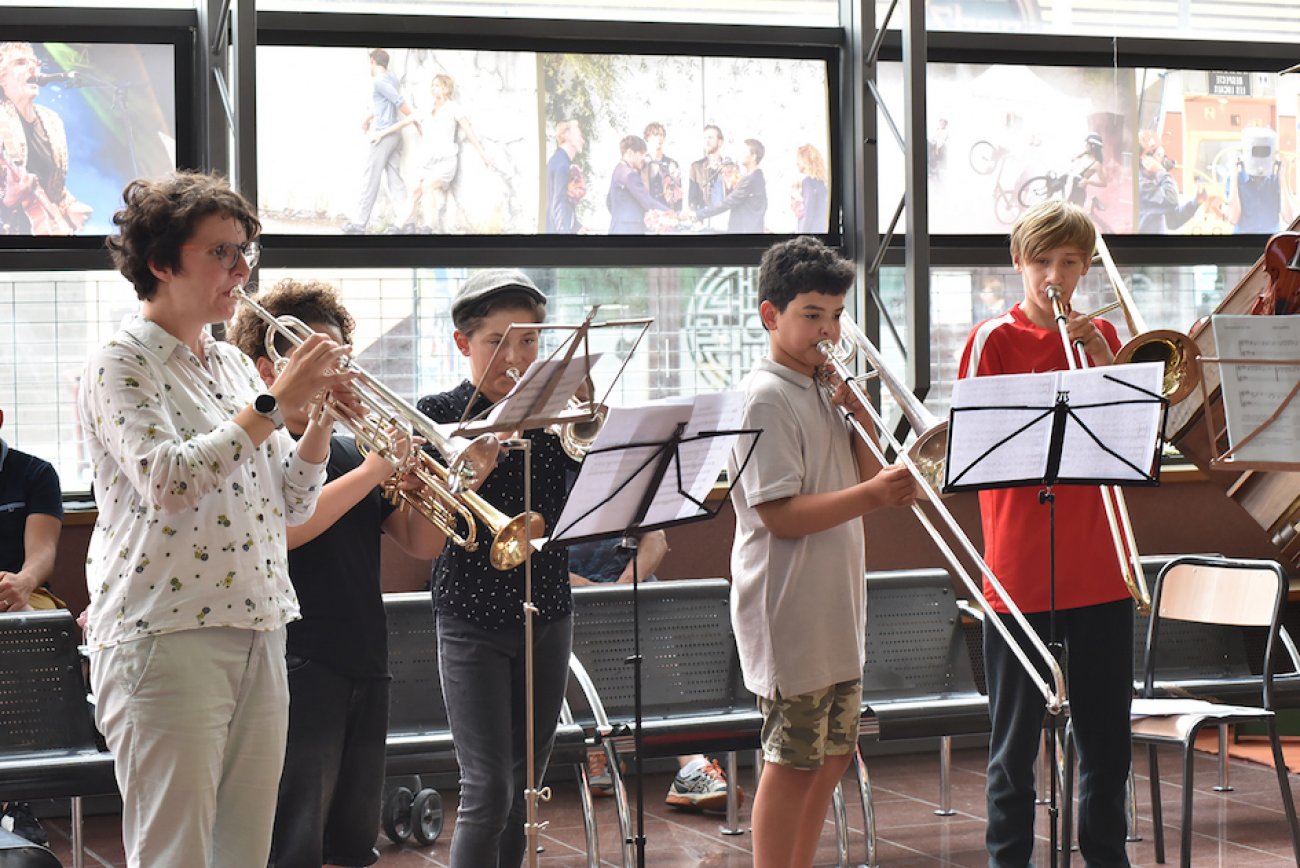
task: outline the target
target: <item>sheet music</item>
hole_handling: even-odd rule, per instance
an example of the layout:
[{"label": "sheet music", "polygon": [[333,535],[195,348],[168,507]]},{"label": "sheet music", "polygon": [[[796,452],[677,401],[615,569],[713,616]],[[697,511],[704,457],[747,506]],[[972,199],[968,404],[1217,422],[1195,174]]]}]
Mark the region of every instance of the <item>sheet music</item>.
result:
[{"label": "sheet music", "polygon": [[[1162,405],[1150,398],[1159,394],[1163,375],[1163,363],[1150,362],[1097,367],[1062,373],[1060,388],[1068,390],[1068,400],[1074,417],[1067,421],[1058,476],[1062,479],[1103,479],[1116,482],[1144,480],[1150,476],[1161,425]],[[1099,442],[1126,460],[1127,464],[1102,449]],[[1141,400],[1141,404],[1119,402]],[[1105,406],[1088,407],[1091,403]]]},{"label": "sheet music", "polygon": [[[1300,401],[1293,399],[1286,406],[1282,406],[1300,377],[1300,365],[1262,364],[1258,365],[1222,363],[1221,368],[1223,407],[1226,416],[1229,445],[1234,447],[1282,407],[1280,416],[1234,454],[1235,459],[1262,462],[1294,463],[1300,461]],[[1211,319],[1218,357],[1225,359],[1268,359],[1300,362],[1300,316],[1240,316],[1216,315]]]},{"label": "sheet music", "polygon": [[[646,487],[653,476],[662,444],[671,437],[678,425],[686,425],[684,436],[707,431],[739,427],[743,397],[733,392],[662,400],[635,407],[611,407],[606,422],[581,467],[579,477],[555,527],[553,539],[566,539],[624,530],[636,522]],[[736,435],[705,438],[684,444],[679,450],[683,488],[702,502],[720,473]],[[641,525],[653,525],[697,514],[699,509],[677,494],[677,473],[675,461],[670,466]]]},{"label": "sheet music", "polygon": [[960,379],[954,383],[949,438],[949,454],[945,465],[946,483],[973,486],[994,484],[1008,481],[1041,479],[1046,464],[1052,425],[1051,408],[1055,400],[1056,382],[1054,376],[1042,374],[1008,374]]},{"label": "sheet music", "polygon": [[[1159,363],[1136,364],[1034,374],[998,375],[963,379],[954,383],[945,486],[978,487],[1032,482],[1047,477],[1057,394],[1064,392],[1075,418],[1066,417],[1057,482],[1088,481],[1141,481],[1150,477],[1163,409],[1158,397],[1163,368]],[[1124,459],[1117,458],[1098,446],[1098,441]]]},{"label": "sheet music", "polygon": [[[576,393],[586,373],[584,365],[561,359],[538,359],[530,366],[508,394],[492,408],[485,420],[485,426],[495,430],[517,430],[522,422],[531,417],[547,418],[560,415],[567,407],[569,401]],[[541,396],[550,383],[558,377],[557,385],[545,402],[540,402]],[[594,352],[589,355],[593,368],[603,354]],[[473,430],[473,425],[466,425],[466,431]]]}]

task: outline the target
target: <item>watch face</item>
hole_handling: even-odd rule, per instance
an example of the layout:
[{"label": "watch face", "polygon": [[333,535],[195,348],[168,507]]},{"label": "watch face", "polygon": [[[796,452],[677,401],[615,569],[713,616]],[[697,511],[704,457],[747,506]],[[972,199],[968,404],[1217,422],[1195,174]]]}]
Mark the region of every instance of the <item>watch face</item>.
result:
[{"label": "watch face", "polygon": [[275,397],[267,392],[259,395],[255,398],[254,407],[258,412],[265,414],[273,413],[278,405]]}]

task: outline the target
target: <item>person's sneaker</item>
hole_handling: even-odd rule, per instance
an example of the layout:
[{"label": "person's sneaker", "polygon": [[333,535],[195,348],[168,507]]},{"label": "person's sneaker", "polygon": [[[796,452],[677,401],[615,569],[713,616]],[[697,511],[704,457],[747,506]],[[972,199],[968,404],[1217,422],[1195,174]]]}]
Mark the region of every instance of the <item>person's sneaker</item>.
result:
[{"label": "person's sneaker", "polygon": [[366,226],[353,222],[345,222],[342,226],[342,233],[350,235],[356,235],[365,234],[366,230]]},{"label": "person's sneaker", "polygon": [[[671,784],[665,801],[668,805],[689,810],[725,810],[728,784],[725,774],[715,760],[708,760],[703,766],[688,772],[684,769],[678,772]],[[743,793],[737,788],[738,805],[743,797]]]},{"label": "person's sneaker", "polygon": [[613,795],[613,778],[608,767],[608,759],[603,749],[590,750],[587,755],[587,774],[589,788],[593,796],[609,797]]},{"label": "person's sneaker", "polygon": [[29,803],[23,802],[9,802],[3,813],[3,827],[33,843],[42,846],[48,846],[48,835],[32,812]]}]

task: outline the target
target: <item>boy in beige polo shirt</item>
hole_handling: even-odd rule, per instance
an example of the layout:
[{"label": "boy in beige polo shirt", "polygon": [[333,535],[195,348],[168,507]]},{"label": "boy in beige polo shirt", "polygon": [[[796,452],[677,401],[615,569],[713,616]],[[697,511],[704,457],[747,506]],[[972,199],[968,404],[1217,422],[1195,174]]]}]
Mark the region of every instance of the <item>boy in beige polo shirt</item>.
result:
[{"label": "boy in beige polo shirt", "polygon": [[845,296],[855,277],[854,266],[814,238],[800,237],[773,245],[762,258],[759,279],[760,316],[771,342],[768,356],[759,360],[744,382],[745,404],[743,427],[762,429],[753,453],[731,494],[737,522],[733,551],[731,608],[746,686],[757,695],[764,716],[763,751],[767,764],[753,806],[755,868],[811,866],[834,787],[848,766],[858,733],[865,634],[865,554],[862,515],[876,508],[911,503],[915,486],[904,467],[880,467],[844,416],[849,412],[869,427],[868,417],[841,382],[829,397],[815,377],[826,361],[817,347],[822,340],[838,341]]}]

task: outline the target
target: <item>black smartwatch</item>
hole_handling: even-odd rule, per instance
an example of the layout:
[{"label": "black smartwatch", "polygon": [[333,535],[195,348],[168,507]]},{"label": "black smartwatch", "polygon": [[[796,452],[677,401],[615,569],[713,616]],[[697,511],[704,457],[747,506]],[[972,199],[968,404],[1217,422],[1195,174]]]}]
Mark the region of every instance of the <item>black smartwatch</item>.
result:
[{"label": "black smartwatch", "polygon": [[260,393],[252,402],[253,409],[259,414],[272,421],[277,429],[284,428],[284,420],[275,396],[269,393]]}]

